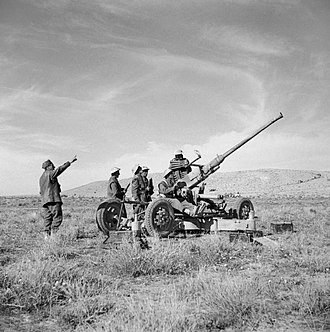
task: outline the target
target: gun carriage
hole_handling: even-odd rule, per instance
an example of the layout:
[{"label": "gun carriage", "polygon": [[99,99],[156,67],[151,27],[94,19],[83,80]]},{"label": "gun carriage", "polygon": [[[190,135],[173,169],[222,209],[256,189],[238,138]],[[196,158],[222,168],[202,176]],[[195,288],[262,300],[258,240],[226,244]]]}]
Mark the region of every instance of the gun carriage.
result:
[{"label": "gun carriage", "polygon": [[[262,232],[257,230],[256,223],[258,219],[255,215],[255,210],[253,204],[249,198],[241,197],[237,197],[232,203],[230,208],[222,195],[214,194],[204,194],[205,186],[204,181],[212,174],[217,171],[224,160],[233,153],[267,128],[283,117],[282,112],[278,117],[270,121],[258,129],[252,134],[224,153],[217,156],[208,163],[204,165],[199,165],[194,163],[200,158],[200,154],[191,164],[198,171],[187,177],[179,181],[184,184],[185,192],[191,193],[190,198],[196,207],[196,212],[193,216],[179,210],[176,201],[187,197],[182,197],[182,190],[177,190],[175,198],[159,197],[154,198],[150,203],[139,202],[128,199],[124,196],[123,200],[111,199],[104,201],[98,206],[96,214],[96,221],[99,229],[109,238],[112,233],[133,233],[139,237],[142,235],[165,238],[170,236],[179,234],[181,236],[193,235],[194,236],[213,232],[224,231],[244,233],[250,237],[262,236]],[[122,213],[124,204],[131,205],[136,204],[145,206],[145,210],[139,213],[134,213],[131,224],[123,226],[122,219]]]}]

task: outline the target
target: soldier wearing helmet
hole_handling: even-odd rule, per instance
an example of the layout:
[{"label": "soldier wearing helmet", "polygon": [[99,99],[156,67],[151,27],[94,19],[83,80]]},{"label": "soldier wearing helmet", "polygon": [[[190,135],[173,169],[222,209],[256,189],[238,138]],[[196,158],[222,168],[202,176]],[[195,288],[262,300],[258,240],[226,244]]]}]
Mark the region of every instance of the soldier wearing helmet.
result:
[{"label": "soldier wearing helmet", "polygon": [[133,176],[131,184],[132,188],[131,186],[132,195],[133,199],[137,201],[142,201],[142,192],[144,189],[143,180],[142,180],[140,172],[141,172],[141,166],[137,164],[133,166],[132,170]]},{"label": "soldier wearing helmet", "polygon": [[110,173],[111,175],[109,179],[107,190],[107,195],[109,199],[117,199],[122,200],[125,194],[124,190],[121,186],[118,180],[120,173],[120,168],[116,167],[115,167],[111,169]]},{"label": "soldier wearing helmet", "polygon": [[[131,184],[132,184],[132,189],[131,187],[132,192],[132,196],[134,200],[139,202],[146,203],[147,203],[145,193],[146,187],[143,179],[141,175],[141,172],[142,168],[140,165],[136,164],[132,169],[133,176]],[[145,210],[145,205],[141,204],[134,204],[133,207],[134,213],[138,214]]]},{"label": "soldier wearing helmet", "polygon": [[[111,175],[109,179],[107,190],[107,195],[109,199],[115,199],[123,201],[125,196],[126,192],[121,186],[118,180],[120,173],[120,168],[116,167],[115,167],[111,169],[110,174]],[[122,220],[121,222],[123,226],[126,226],[127,222],[128,222],[127,217],[127,212],[125,206],[123,203],[121,211],[121,216]]]},{"label": "soldier wearing helmet", "polygon": [[151,196],[152,196],[154,192],[154,188],[152,178],[148,179],[148,174],[149,168],[146,166],[142,166],[141,169],[141,173],[140,171],[142,182],[143,180],[142,186],[144,189],[142,200],[146,202],[150,202],[151,200]]},{"label": "soldier wearing helmet", "polygon": [[191,193],[187,188],[187,183],[183,180],[174,181],[173,173],[171,169],[166,169],[164,173],[164,179],[158,184],[158,188],[160,196],[167,197],[171,204],[175,209],[185,213],[191,216],[196,216],[197,207],[192,198]]},{"label": "soldier wearing helmet", "polygon": [[183,151],[179,149],[180,150],[175,151],[175,156],[170,162],[169,169],[171,169],[173,173],[174,179],[176,181],[185,177],[192,170],[188,159],[183,157]]},{"label": "soldier wearing helmet", "polygon": [[174,198],[174,188],[175,182],[172,171],[171,169],[166,169],[163,176],[164,178],[158,185],[158,190],[160,195],[166,197],[170,198]]}]

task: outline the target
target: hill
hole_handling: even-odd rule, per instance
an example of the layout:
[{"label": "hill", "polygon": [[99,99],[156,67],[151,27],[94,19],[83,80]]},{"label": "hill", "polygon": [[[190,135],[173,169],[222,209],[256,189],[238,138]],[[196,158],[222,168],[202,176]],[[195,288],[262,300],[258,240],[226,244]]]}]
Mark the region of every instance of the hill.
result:
[{"label": "hill", "polygon": [[[205,182],[207,183],[206,192],[213,191],[223,194],[235,193],[239,192],[243,196],[297,196],[330,197],[330,171],[324,171],[297,170],[275,169],[260,169],[258,170],[253,170],[229,172],[218,172],[209,177]],[[95,197],[106,197],[107,180],[104,181],[97,181],[75,188],[63,192],[66,196]],[[153,173],[149,176],[153,178],[155,186],[162,180],[162,173]],[[130,178],[120,180],[121,185],[125,188],[130,181]]]}]

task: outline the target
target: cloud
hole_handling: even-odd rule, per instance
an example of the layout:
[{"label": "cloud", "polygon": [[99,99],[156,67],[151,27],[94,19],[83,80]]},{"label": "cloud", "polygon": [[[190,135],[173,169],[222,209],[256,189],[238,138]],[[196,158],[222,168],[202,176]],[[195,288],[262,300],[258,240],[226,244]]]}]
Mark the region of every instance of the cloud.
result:
[{"label": "cloud", "polygon": [[[0,119],[0,140],[3,146],[11,149],[13,154],[16,152],[20,153],[24,150],[34,154],[37,152],[47,151],[47,153],[57,153],[58,150],[71,151],[72,147],[77,151],[86,153],[90,151],[90,145],[88,141],[81,140],[80,135],[78,135],[75,126],[78,119],[84,123],[84,117],[88,118],[88,114],[81,113],[82,106],[82,102],[76,100],[71,98],[57,96],[47,93],[42,93],[34,87],[24,90],[16,89],[7,94],[3,94],[0,104],[0,110],[2,115]],[[91,124],[85,123],[86,128]]]},{"label": "cloud", "polygon": [[330,61],[328,52],[313,52],[311,55],[311,64],[310,71],[313,75],[314,76],[319,79],[329,79],[330,77]]},{"label": "cloud", "polygon": [[221,49],[225,49],[229,48],[240,51],[251,53],[257,55],[286,56],[293,52],[294,49],[291,44],[285,38],[254,31],[249,31],[242,27],[236,26],[214,26],[206,25],[202,30],[200,34],[200,40],[203,42],[207,42]]},{"label": "cloud", "polygon": [[295,6],[300,4],[301,2],[301,0],[225,0],[225,2],[236,4],[245,5],[245,6],[252,5],[272,5],[291,6]]},{"label": "cloud", "polygon": [[32,154],[28,152],[22,151],[18,153],[0,145],[0,180],[1,186],[0,191],[0,195],[16,195],[37,194],[39,190],[38,185],[38,181],[40,174],[41,166],[40,162],[44,160],[42,155],[36,153]]},{"label": "cloud", "polygon": [[164,143],[148,142],[145,149],[139,152],[122,154],[120,157],[114,159],[107,164],[108,170],[115,166],[121,168],[121,173],[123,178],[132,176],[131,169],[136,164],[145,165],[149,167],[151,172],[160,172],[164,170],[168,167],[169,162],[173,157],[174,147]]}]

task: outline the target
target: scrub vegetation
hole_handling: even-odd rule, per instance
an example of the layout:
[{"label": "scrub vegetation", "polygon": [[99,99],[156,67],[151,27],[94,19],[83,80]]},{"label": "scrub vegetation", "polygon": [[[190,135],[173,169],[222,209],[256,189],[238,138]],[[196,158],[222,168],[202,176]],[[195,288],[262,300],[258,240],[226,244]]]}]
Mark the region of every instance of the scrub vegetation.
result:
[{"label": "scrub vegetation", "polygon": [[202,237],[177,240],[151,240],[149,250],[142,250],[125,240],[119,245],[103,244],[105,237],[98,231],[95,221],[95,211],[102,198],[64,198],[64,221],[56,237],[45,241],[42,231],[42,221],[38,213],[39,199],[35,197],[2,197],[0,217],[0,330],[9,331],[223,331],[325,331],[330,329],[330,209],[327,204],[328,198],[256,197],[253,201],[261,220],[258,226],[266,235],[271,229],[271,222],[293,221],[295,232],[269,235],[279,243],[274,249],[239,241],[230,243],[228,234],[206,235]]}]

